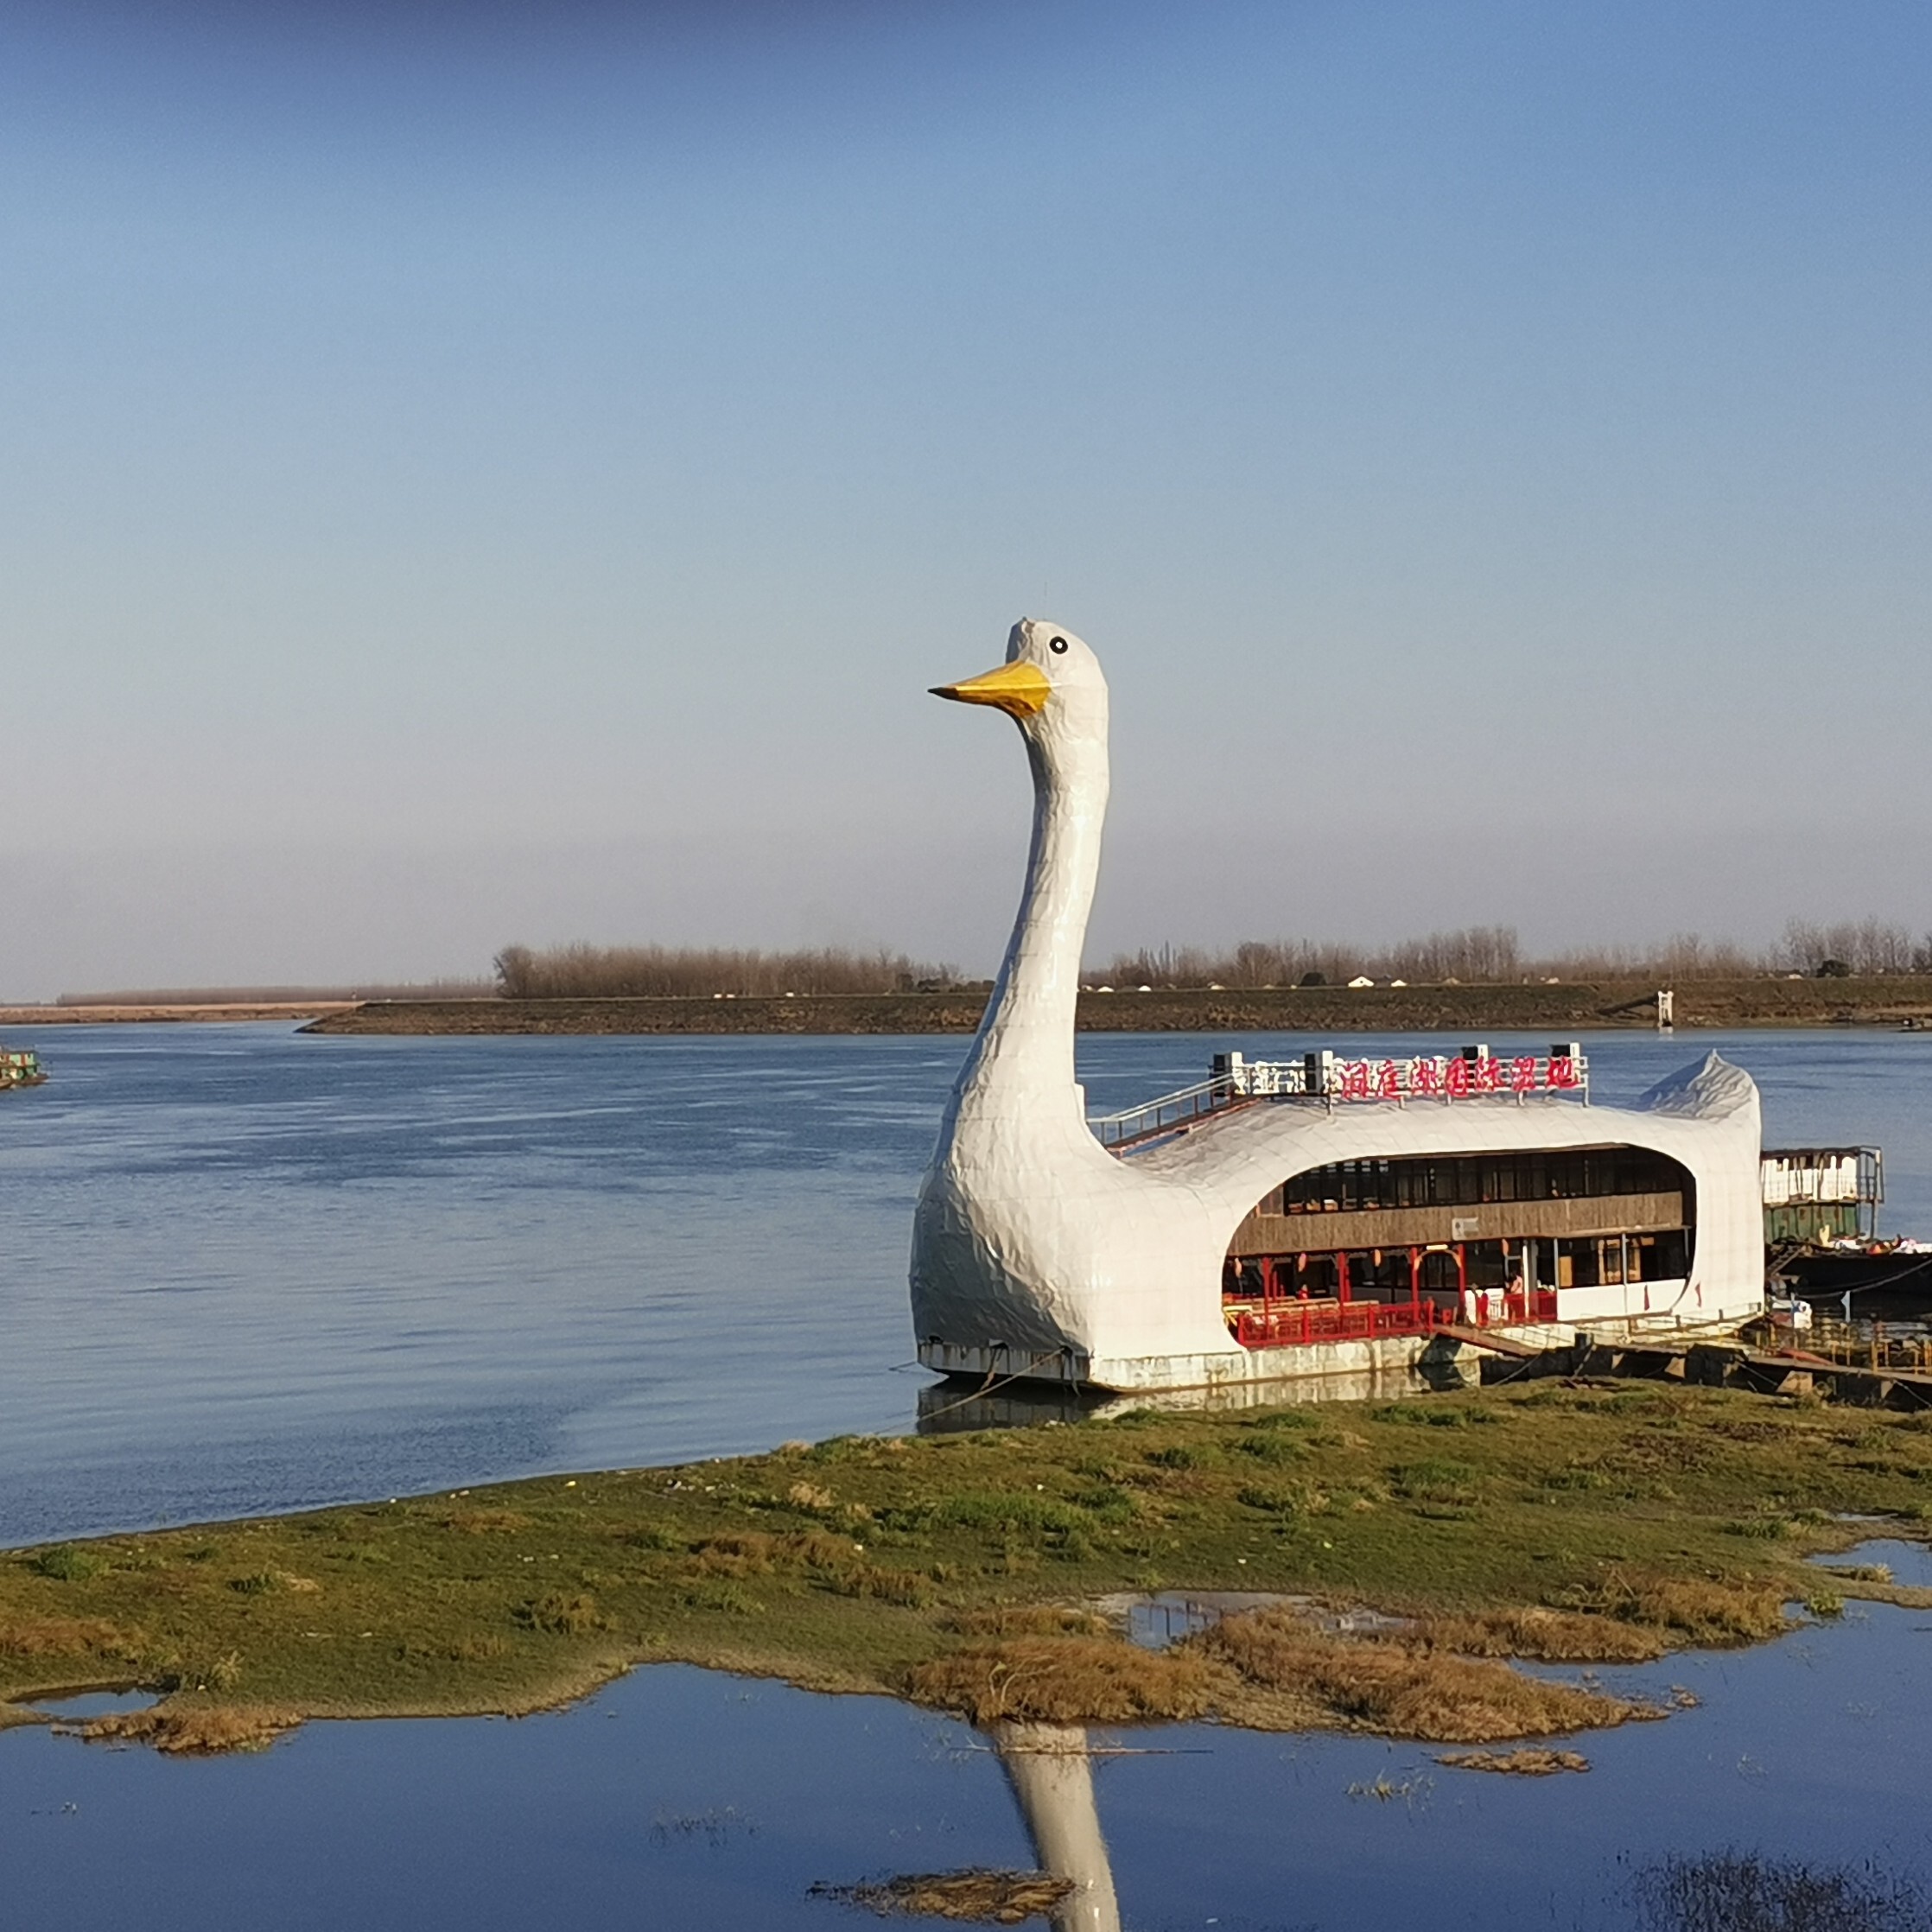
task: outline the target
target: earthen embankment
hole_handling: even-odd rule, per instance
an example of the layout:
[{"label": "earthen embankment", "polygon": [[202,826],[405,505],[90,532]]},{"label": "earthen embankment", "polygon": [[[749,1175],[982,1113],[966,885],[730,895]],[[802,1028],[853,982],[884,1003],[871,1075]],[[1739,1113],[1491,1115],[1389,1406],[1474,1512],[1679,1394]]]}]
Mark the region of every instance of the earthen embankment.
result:
[{"label": "earthen embankment", "polygon": [[[1215,1033],[1522,1032],[1550,1033],[1654,1025],[1653,985],[1603,981],[1555,984],[1122,991],[1082,994],[1077,1024],[1086,1031]],[[970,1033],[984,1010],[982,993],[954,992],[745,998],[632,998],[372,1002],[319,1019],[306,1031],[330,1034],[893,1034]],[[1932,975],[1856,980],[1717,980],[1681,984],[1674,990],[1678,1029],[1932,1024]]]}]

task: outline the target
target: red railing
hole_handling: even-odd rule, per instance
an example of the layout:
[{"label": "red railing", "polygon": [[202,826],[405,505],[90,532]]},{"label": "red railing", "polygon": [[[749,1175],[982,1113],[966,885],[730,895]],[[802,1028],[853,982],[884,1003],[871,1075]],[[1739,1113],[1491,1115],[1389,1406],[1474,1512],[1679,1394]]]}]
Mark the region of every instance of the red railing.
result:
[{"label": "red railing", "polygon": [[1289,1346],[1391,1336],[1426,1335],[1454,1320],[1432,1301],[1382,1304],[1372,1302],[1318,1306],[1291,1302],[1258,1309],[1242,1310],[1235,1319],[1235,1337],[1242,1345],[1252,1348]]},{"label": "red railing", "polygon": [[[1465,1323],[1462,1309],[1428,1300],[1405,1302],[1309,1303],[1286,1301],[1230,1311],[1236,1340],[1248,1348],[1268,1348],[1400,1336],[1424,1336]],[[1474,1325],[1484,1326],[1555,1322],[1558,1313],[1555,1291],[1541,1290],[1475,1292],[1469,1298],[1473,1306]]]},{"label": "red railing", "polygon": [[1472,1293],[1478,1325],[1500,1324],[1553,1323],[1557,1319],[1557,1297],[1554,1290],[1538,1289],[1525,1291],[1476,1291]]}]

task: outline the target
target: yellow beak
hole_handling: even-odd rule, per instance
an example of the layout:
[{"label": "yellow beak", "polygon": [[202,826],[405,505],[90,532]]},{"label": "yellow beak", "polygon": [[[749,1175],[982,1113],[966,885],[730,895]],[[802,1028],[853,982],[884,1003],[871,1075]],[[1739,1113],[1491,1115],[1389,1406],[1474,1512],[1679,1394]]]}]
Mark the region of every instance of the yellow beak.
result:
[{"label": "yellow beak", "polygon": [[959,702],[995,706],[1018,719],[1036,715],[1043,710],[1051,694],[1051,685],[1043,673],[1033,664],[1017,660],[979,676],[950,685],[932,688],[932,695]]}]

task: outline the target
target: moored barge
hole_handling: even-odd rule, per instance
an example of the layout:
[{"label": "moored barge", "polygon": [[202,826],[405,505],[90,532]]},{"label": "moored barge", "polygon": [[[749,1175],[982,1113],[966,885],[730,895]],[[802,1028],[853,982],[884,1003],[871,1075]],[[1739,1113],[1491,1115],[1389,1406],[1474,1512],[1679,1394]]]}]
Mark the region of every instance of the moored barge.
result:
[{"label": "moored barge", "polygon": [[1768,1267],[1774,1288],[1804,1300],[1838,1302],[1854,1297],[1847,1312],[1902,1313],[1932,1309],[1932,1243],[1903,1237],[1880,1237],[1878,1211],[1884,1198],[1883,1154],[1876,1147],[1766,1149],[1763,1166]]}]

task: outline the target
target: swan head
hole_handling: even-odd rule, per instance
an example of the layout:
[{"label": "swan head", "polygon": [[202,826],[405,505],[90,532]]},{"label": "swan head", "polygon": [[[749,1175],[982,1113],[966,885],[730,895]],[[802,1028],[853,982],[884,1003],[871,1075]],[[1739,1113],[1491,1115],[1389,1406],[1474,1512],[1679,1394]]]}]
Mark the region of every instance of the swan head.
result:
[{"label": "swan head", "polygon": [[1107,726],[1107,687],[1097,659],[1088,645],[1063,626],[1025,618],[1012,627],[1005,662],[994,670],[956,683],[933,688],[933,695],[959,702],[995,706],[1014,718],[1029,740],[1045,747],[1065,746],[1096,735],[1103,742]]}]

